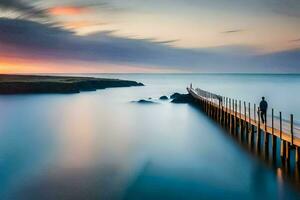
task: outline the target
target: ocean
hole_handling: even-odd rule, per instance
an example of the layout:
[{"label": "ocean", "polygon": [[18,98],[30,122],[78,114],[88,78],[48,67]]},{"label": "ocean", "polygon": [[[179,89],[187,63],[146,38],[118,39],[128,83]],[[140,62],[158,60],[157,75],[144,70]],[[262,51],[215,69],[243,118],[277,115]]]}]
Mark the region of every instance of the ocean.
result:
[{"label": "ocean", "polygon": [[[196,87],[218,94],[240,100],[258,104],[261,97],[265,96],[270,108],[274,108],[276,114],[281,110],[285,119],[293,112],[296,123],[300,122],[300,109],[298,105],[300,94],[300,75],[278,74],[80,74],[76,76],[86,76],[127,79],[144,83],[145,87],[115,88],[77,94],[53,94],[0,96],[0,200],[97,199],[288,199],[300,199],[300,193],[286,180],[281,176],[280,169],[276,170],[270,168],[263,162],[245,150],[218,125],[195,107],[185,104],[174,104],[158,99],[163,95],[170,95],[175,92],[186,93],[186,87],[191,84]],[[133,101],[150,98],[156,104],[139,104]]]}]

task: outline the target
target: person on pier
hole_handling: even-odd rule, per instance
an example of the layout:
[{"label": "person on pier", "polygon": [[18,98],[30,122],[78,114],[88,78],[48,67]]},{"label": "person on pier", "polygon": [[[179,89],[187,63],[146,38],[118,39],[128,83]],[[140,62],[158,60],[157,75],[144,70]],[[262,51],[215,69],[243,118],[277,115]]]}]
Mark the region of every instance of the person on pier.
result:
[{"label": "person on pier", "polygon": [[262,97],[262,100],[261,100],[259,108],[260,108],[261,116],[262,123],[265,123],[267,119],[266,116],[267,118],[267,112],[268,104],[265,100],[265,97]]}]

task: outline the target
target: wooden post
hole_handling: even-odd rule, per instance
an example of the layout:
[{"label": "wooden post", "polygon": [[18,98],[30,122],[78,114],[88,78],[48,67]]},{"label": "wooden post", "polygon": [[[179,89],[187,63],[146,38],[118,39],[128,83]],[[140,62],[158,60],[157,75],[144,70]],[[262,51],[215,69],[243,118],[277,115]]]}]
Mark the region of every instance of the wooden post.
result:
[{"label": "wooden post", "polygon": [[206,112],[208,116],[209,114],[209,94],[207,92],[206,96],[207,95],[206,99],[207,105],[207,112]]},{"label": "wooden post", "polygon": [[209,97],[210,111],[210,117],[214,116],[213,115],[213,108],[212,104],[211,93],[209,93]]},{"label": "wooden post", "polygon": [[264,147],[264,154],[265,158],[268,158],[269,154],[269,135],[267,131],[267,112],[265,115],[264,131],[264,145],[263,143]]},{"label": "wooden post", "polygon": [[251,139],[249,145],[250,143],[250,148],[252,151],[254,144],[253,146],[254,141],[254,137],[255,127],[252,123],[251,125]]},{"label": "wooden post", "polygon": [[290,172],[290,166],[291,168],[290,163],[290,143],[287,141],[285,141],[285,163],[284,161],[285,167],[285,172],[288,176]]},{"label": "wooden post", "polygon": [[280,116],[280,138],[282,141],[282,112],[279,112]]},{"label": "wooden post", "polygon": [[207,113],[209,116],[210,107],[209,94],[207,91],[207,100],[206,98],[207,102]]},{"label": "wooden post", "polygon": [[220,116],[220,122],[222,126],[223,124],[223,107],[224,103],[223,100],[224,102],[224,97],[222,97],[221,107]]},{"label": "wooden post", "polygon": [[234,119],[234,135],[237,136],[237,100],[235,100],[234,107],[235,105]]},{"label": "wooden post", "polygon": [[280,151],[281,158],[285,158],[285,154],[286,148],[286,146],[285,148],[286,144],[284,140],[281,140]]},{"label": "wooden post", "polygon": [[286,141],[286,152],[285,150],[286,154],[285,158],[288,162],[290,158],[290,143]]},{"label": "wooden post", "polygon": [[221,122],[222,122],[221,114],[222,110],[222,104],[223,98],[222,96],[220,100],[220,96],[219,98],[219,123],[222,124]]},{"label": "wooden post", "polygon": [[250,131],[251,123],[251,105],[249,101],[248,106],[248,116],[249,122],[247,127],[248,133],[248,142],[249,140],[248,144],[251,148],[251,145],[253,134],[251,130]]},{"label": "wooden post", "polygon": [[276,146],[277,148],[276,136],[274,134],[274,110],[272,107],[272,124],[271,122],[272,130],[272,155],[273,161],[276,161],[276,151],[277,153],[276,149],[277,150]]},{"label": "wooden post", "polygon": [[209,114],[209,94],[207,92],[207,99],[206,97],[207,107],[207,111],[206,112],[208,116]]},{"label": "wooden post", "polygon": [[299,148],[300,147],[296,146],[295,151],[295,160],[296,164],[299,164],[300,162],[300,155]]},{"label": "wooden post", "polygon": [[[207,111],[206,111],[207,115],[209,115],[209,99],[207,95],[207,98],[206,97]],[[208,95],[208,94],[207,94]]]},{"label": "wooden post", "polygon": [[284,140],[282,140],[282,112],[278,113],[280,114],[280,144],[281,142],[280,149],[280,154],[282,158],[284,158],[286,154],[285,152],[286,150],[286,144]]},{"label": "wooden post", "polygon": [[223,126],[225,126],[225,107],[224,109],[225,105],[225,96],[224,99],[222,110],[222,118]]},{"label": "wooden post", "polygon": [[212,99],[213,113],[213,119],[217,120],[216,119],[218,118],[216,118],[217,110],[217,106],[216,108],[215,103],[214,94],[212,94]]},{"label": "wooden post", "polygon": [[246,144],[248,141],[247,142],[248,138],[248,127],[247,129],[248,125],[247,120],[247,114],[246,103],[244,100],[244,126],[245,138],[246,142],[245,140]]},{"label": "wooden post", "polygon": [[212,119],[216,119],[214,118],[215,116],[214,113],[215,115],[215,111],[214,107],[215,109],[214,104],[212,93],[211,94],[211,100],[210,98],[211,106],[211,115]]},{"label": "wooden post", "polygon": [[213,96],[211,93],[211,102],[212,110],[211,108],[212,112],[211,115],[214,120],[215,118],[215,109]]},{"label": "wooden post", "polygon": [[258,154],[260,151],[260,142],[261,138],[260,129],[260,113],[258,108],[258,116],[257,131],[257,136],[256,141],[257,149],[256,147]]},{"label": "wooden post", "polygon": [[272,135],[274,135],[274,110],[272,107],[272,114],[271,112],[272,116],[272,120],[271,118],[272,122],[271,120],[272,131]]},{"label": "wooden post", "polygon": [[264,134],[265,138],[264,142],[267,146],[268,142],[268,138],[267,127],[267,114],[266,112],[265,119],[264,130]]},{"label": "wooden post", "polygon": [[212,110],[211,97],[211,93],[209,93],[209,116],[212,116]]},{"label": "wooden post", "polygon": [[235,99],[232,99],[232,110],[231,114],[232,122],[232,132],[234,135],[234,120],[235,106]]},{"label": "wooden post", "polygon": [[231,99],[229,99],[229,131],[231,134],[232,127],[232,123],[231,110]]},{"label": "wooden post", "polygon": [[257,112],[256,108],[256,104],[254,104],[254,121],[257,122],[256,119],[256,112]]},{"label": "wooden post", "polygon": [[215,112],[216,110],[215,117],[216,121],[219,122],[219,115],[220,105],[218,102],[215,107]]},{"label": "wooden post", "polygon": [[203,104],[204,112],[206,112],[206,102],[205,95],[203,99]]},{"label": "wooden post", "polygon": [[211,97],[211,93],[209,93],[209,99],[210,109],[209,113],[211,114],[209,114],[211,118],[212,116],[212,104]]},{"label": "wooden post", "polygon": [[244,100],[244,115],[245,123],[247,120],[247,115],[246,106],[246,102]]},{"label": "wooden post", "polygon": [[248,114],[249,122],[251,125],[251,106],[249,101],[248,106],[248,112],[249,116]]},{"label": "wooden post", "polygon": [[299,173],[300,167],[299,163],[300,164],[299,158],[300,160],[299,148],[297,145],[295,148],[295,177],[296,183],[298,183],[299,185],[300,180],[299,182],[300,177]]},{"label": "wooden post", "polygon": [[228,110],[228,99],[226,96],[226,105],[225,118],[225,126],[227,129],[228,125],[227,127],[228,123],[227,125],[228,118],[228,114],[227,116]]},{"label": "wooden post", "polygon": [[239,140],[242,141],[243,128],[241,116],[241,100],[239,100]]},{"label": "wooden post", "polygon": [[293,120],[294,122],[293,118],[293,114],[290,115],[290,122],[291,120],[290,124],[291,122],[290,126],[291,130],[290,129],[291,133],[291,144],[293,147],[294,143],[293,141],[294,139],[294,135],[293,124],[294,124]]},{"label": "wooden post", "polygon": [[239,102],[239,114],[241,120],[241,99]]}]

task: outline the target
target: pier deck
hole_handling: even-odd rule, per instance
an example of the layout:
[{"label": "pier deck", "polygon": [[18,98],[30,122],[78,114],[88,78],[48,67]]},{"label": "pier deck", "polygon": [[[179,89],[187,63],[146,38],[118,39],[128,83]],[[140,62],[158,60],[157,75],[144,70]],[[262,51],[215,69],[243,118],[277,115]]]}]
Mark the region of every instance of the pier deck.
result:
[{"label": "pier deck", "polygon": [[[257,152],[261,152],[261,148],[266,157],[271,156],[275,161],[277,156],[277,148],[280,147],[280,157],[288,162],[288,166],[290,162],[297,164],[300,164],[300,126],[294,123],[294,117],[292,113],[289,120],[282,119],[282,114],[280,111],[278,116],[274,116],[274,109],[269,109],[268,111],[272,115],[267,115],[267,123],[262,123],[261,120],[259,109],[254,103],[251,107],[251,104],[215,94],[199,89],[195,89],[191,86],[187,88],[188,92],[208,115],[229,131],[231,135],[236,136],[239,140],[248,145],[252,148],[255,147]],[[293,159],[291,159],[291,155],[293,155]],[[292,150],[293,154],[291,154]]]},{"label": "pier deck", "polygon": [[[260,126],[261,130],[265,130],[265,127],[268,133],[272,133],[276,136],[280,138],[280,137],[284,140],[290,142],[292,142],[291,126],[291,122],[286,120],[282,120],[281,125],[282,123],[282,131],[280,131],[280,120],[279,118],[274,116],[273,121],[274,119],[273,128],[272,126],[271,119],[270,121],[271,116],[268,116],[267,126],[266,128],[264,123],[260,123]],[[249,106],[246,106],[246,115],[243,111],[245,109],[241,109],[241,113],[238,108],[235,112],[233,105],[236,107],[238,106],[234,104],[229,107],[230,106],[228,103],[226,107],[226,101],[222,100],[222,103],[220,105],[222,110],[222,106],[224,110],[224,111],[229,114],[233,116],[236,114],[237,118],[247,122],[248,123],[255,126],[256,128],[258,125],[258,114],[254,115],[254,110],[250,109],[250,115],[249,112]],[[197,90],[192,88],[188,88],[188,92],[196,99],[202,99],[210,102],[211,106],[216,107],[214,108],[219,108],[219,100],[215,98],[208,96],[202,96]],[[297,146],[300,146],[300,129],[299,125],[294,124],[293,127],[293,144]]]}]

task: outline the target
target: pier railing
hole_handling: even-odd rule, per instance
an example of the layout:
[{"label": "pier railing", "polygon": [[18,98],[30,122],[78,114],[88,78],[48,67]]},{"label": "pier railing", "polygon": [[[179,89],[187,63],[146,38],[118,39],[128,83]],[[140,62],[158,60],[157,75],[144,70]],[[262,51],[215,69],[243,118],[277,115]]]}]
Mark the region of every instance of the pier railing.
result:
[{"label": "pier railing", "polygon": [[[277,141],[280,145],[280,157],[285,160],[289,161],[290,159],[291,151],[296,151],[293,154],[295,163],[299,163],[300,153],[299,155],[300,139],[300,126],[294,123],[294,118],[293,114],[290,115],[290,119],[282,119],[282,112],[275,113],[273,108],[268,110],[268,113],[266,123],[262,123],[259,108],[256,104],[252,104],[248,102],[242,101],[235,99],[221,96],[198,88],[195,89],[191,86],[186,89],[200,105],[207,114],[221,125],[225,127],[231,134],[238,137],[240,141],[246,142],[251,147],[255,147],[258,152],[263,148],[265,154],[269,155],[269,149],[271,149],[272,156],[276,159],[277,145]],[[260,147],[262,143],[264,147]]]}]

